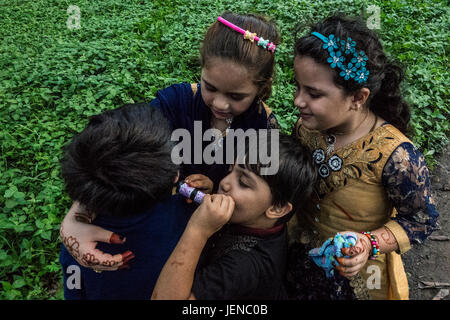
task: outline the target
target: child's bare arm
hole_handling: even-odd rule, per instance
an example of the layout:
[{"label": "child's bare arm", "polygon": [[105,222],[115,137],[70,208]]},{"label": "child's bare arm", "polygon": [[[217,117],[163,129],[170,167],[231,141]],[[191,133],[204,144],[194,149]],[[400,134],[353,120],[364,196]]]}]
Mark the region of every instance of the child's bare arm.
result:
[{"label": "child's bare arm", "polygon": [[174,250],[164,266],[158,279],[151,298],[154,299],[171,300],[178,299],[195,299],[191,291],[193,283],[196,267],[201,253],[208,239],[226,223],[229,221],[234,210],[234,202],[232,198],[224,195],[206,195],[202,203],[192,216],[183,234]]},{"label": "child's bare arm", "polygon": [[80,265],[97,270],[113,271],[128,265],[127,262],[131,260],[134,256],[131,251],[127,251],[121,254],[111,255],[102,252],[96,248],[97,242],[103,242],[115,244],[123,244],[126,239],[121,239],[118,235],[112,232],[91,224],[94,216],[88,214],[84,207],[75,201],[60,225],[60,238],[66,248],[69,252]]}]

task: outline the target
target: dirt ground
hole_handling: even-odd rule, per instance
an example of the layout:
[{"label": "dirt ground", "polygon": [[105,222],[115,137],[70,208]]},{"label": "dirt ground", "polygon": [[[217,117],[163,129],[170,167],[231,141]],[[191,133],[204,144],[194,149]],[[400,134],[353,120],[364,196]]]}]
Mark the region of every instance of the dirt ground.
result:
[{"label": "dirt ground", "polygon": [[[412,249],[402,256],[405,269],[407,273],[410,291],[410,300],[432,300],[438,293],[441,289],[450,290],[449,284],[450,282],[450,240],[449,240],[450,232],[450,145],[448,145],[441,154],[431,176],[433,195],[440,215],[438,220],[440,228],[433,233],[429,239],[422,245],[413,245]],[[439,288],[424,288],[422,281],[446,283],[447,286]],[[438,236],[445,236],[440,238],[448,240],[432,240]],[[447,295],[443,300],[450,300],[450,295]]]}]

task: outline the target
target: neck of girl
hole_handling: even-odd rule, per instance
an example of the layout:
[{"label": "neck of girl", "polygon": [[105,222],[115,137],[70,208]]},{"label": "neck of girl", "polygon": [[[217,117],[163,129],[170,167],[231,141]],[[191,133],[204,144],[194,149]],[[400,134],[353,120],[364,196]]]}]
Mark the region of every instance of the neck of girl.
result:
[{"label": "neck of girl", "polygon": [[378,118],[372,111],[369,110],[360,112],[360,115],[354,117],[345,123],[340,126],[327,130],[327,134],[333,134],[336,138],[335,149],[345,146],[363,137],[375,129],[378,122]]}]

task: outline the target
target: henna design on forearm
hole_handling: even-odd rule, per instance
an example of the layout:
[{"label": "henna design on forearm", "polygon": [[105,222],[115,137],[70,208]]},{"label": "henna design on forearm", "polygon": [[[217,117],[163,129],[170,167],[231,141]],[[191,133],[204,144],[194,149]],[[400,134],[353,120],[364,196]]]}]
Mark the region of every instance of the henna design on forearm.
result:
[{"label": "henna design on forearm", "polygon": [[[385,227],[384,228],[385,232],[382,232],[380,235],[380,237],[386,244],[391,245],[397,245],[397,242],[395,238],[391,232]],[[379,239],[377,239],[379,242],[380,243]]]}]

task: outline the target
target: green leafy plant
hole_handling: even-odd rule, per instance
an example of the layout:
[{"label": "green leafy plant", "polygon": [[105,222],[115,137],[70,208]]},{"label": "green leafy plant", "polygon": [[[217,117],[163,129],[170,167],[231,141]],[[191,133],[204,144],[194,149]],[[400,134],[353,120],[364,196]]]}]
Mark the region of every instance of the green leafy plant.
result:
[{"label": "green leafy plant", "polygon": [[[208,26],[225,10],[262,14],[275,20],[283,40],[276,52],[277,65],[272,97],[267,101],[278,117],[282,130],[289,133],[296,122],[298,114],[293,105],[294,84],[292,67],[294,35],[297,24],[307,25],[338,10],[352,15],[369,15],[366,10],[369,4],[380,6],[381,37],[386,51],[406,67],[405,96],[412,106],[412,140],[418,145],[430,164],[448,141],[449,132],[448,85],[448,53],[449,8],[443,0],[344,1],[250,0],[232,2],[223,0],[125,1],[112,0],[100,1],[12,0],[0,5],[0,113],[0,295],[0,299],[62,299],[61,272],[58,261],[59,247],[59,223],[72,202],[65,193],[59,169],[59,163],[64,145],[85,126],[89,116],[125,103],[151,101],[157,90],[174,83],[199,81],[200,70],[199,53],[202,37]],[[66,25],[69,5],[77,5],[80,9],[80,28],[71,30]]]}]

